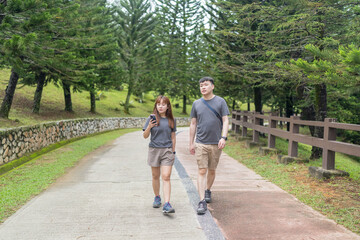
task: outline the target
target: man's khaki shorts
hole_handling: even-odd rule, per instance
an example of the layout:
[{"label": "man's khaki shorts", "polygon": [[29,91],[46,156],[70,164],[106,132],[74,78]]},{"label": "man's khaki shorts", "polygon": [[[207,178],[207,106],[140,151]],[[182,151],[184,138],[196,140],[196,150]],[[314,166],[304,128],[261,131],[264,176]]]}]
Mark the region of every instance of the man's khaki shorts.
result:
[{"label": "man's khaki shorts", "polygon": [[148,154],[148,165],[152,167],[168,166],[172,166],[174,164],[175,158],[175,154],[173,154],[172,149],[173,148],[157,148],[149,147]]},{"label": "man's khaki shorts", "polygon": [[195,154],[198,166],[198,168],[207,168],[213,170],[215,170],[217,167],[222,151],[223,150],[219,149],[217,144],[207,144],[195,143]]}]

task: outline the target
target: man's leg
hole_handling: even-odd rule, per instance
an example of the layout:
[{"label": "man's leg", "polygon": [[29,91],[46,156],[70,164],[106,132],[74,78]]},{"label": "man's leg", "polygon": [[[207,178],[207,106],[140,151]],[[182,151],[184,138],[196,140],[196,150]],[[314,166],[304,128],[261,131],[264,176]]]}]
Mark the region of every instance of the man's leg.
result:
[{"label": "man's leg", "polygon": [[210,190],[214,182],[216,174],[216,170],[214,169],[215,170],[208,169],[207,178],[207,189]]},{"label": "man's leg", "polygon": [[205,200],[206,178],[206,176],[208,168],[208,152],[206,148],[208,146],[201,144],[196,144],[196,150],[195,150],[197,161],[198,167],[198,171],[197,184],[200,201],[198,206],[197,213],[200,215],[204,214],[207,210],[207,204]]},{"label": "man's leg", "polygon": [[216,169],[219,162],[220,154],[221,156],[221,150],[217,148],[219,147],[216,145],[211,145],[211,151],[209,155],[209,167],[207,175],[207,183],[205,193],[205,199],[207,203],[213,202],[212,201],[211,196],[211,192],[210,190],[214,182],[216,174]]},{"label": "man's leg", "polygon": [[200,215],[205,214],[205,213],[207,209],[207,204],[205,200],[205,194],[206,182],[206,178],[207,168],[199,168],[198,171],[198,176],[197,180],[198,188],[198,192],[200,197],[200,201],[198,206],[197,213]]},{"label": "man's leg", "polygon": [[204,199],[204,195],[206,184],[206,178],[207,168],[199,168],[198,171],[198,180],[197,178],[198,191],[200,198],[200,200],[202,200]]}]

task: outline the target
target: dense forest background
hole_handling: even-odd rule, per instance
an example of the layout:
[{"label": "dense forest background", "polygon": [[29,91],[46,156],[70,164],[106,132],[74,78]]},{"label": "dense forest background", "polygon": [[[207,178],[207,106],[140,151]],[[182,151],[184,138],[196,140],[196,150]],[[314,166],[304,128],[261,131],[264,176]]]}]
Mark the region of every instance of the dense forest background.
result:
[{"label": "dense forest background", "polygon": [[[126,85],[127,95],[122,107],[126,113],[130,112],[130,96],[136,96],[140,99],[149,91],[182,99],[183,112],[186,113],[186,104],[189,100],[199,96],[198,81],[202,76],[212,76],[215,80],[216,94],[225,97],[230,107],[236,109],[238,103],[255,103],[255,112],[262,112],[264,104],[283,116],[300,115],[302,119],[322,121],[327,117],[336,118],[338,122],[360,124],[360,5],[358,0],[260,0],[256,1],[238,0],[209,0],[205,1],[187,0],[116,0],[112,1],[98,0],[0,0],[0,68],[12,69],[0,110],[0,118],[8,118],[17,84],[35,86],[32,113],[40,114],[42,92],[47,84],[52,83],[62,87],[64,93],[65,111],[72,112],[71,92],[87,91],[89,95],[89,111],[96,112],[96,93],[108,89],[121,89]],[[339,132],[346,140],[360,144],[359,132]],[[322,137],[322,128],[310,129],[313,136]],[[313,148],[313,157],[320,157],[321,149]]]}]

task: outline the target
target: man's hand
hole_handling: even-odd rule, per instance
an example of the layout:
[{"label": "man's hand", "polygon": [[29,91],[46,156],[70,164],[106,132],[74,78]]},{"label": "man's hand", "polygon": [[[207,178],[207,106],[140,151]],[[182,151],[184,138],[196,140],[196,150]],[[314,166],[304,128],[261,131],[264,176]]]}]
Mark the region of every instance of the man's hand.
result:
[{"label": "man's hand", "polygon": [[194,144],[190,144],[189,146],[189,150],[191,155],[195,155],[195,148]]},{"label": "man's hand", "polygon": [[223,149],[224,148],[226,143],[225,139],[221,138],[218,143],[218,147],[219,149]]}]

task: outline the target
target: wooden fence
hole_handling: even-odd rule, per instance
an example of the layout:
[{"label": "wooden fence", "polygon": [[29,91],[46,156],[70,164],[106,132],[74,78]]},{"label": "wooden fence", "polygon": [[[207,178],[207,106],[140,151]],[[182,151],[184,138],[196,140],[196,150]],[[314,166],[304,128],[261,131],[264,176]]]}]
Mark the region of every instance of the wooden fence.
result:
[{"label": "wooden fence", "polygon": [[[326,118],[324,122],[299,120],[301,119],[297,116],[292,116],[289,118],[283,117],[279,117],[272,113],[269,115],[263,115],[258,113],[243,111],[232,111],[232,129],[237,133],[239,133],[241,127],[241,133],[243,137],[247,137],[247,128],[253,129],[253,142],[259,142],[259,133],[264,133],[268,135],[268,148],[275,148],[276,137],[278,137],[289,140],[288,147],[288,155],[292,157],[298,157],[298,143],[301,143],[318,147],[323,149],[323,156],[322,169],[331,170],[335,169],[335,152],[338,152],[360,157],[360,145],[359,145],[336,141],[336,130],[340,129],[356,131],[360,131],[360,125],[351,124],[337,123],[335,119]],[[322,127],[324,130],[324,137],[320,138],[304,135],[299,133],[300,126],[307,126]],[[290,131],[277,129],[278,121],[286,122],[290,123]],[[260,125],[261,119],[268,125],[266,126]]]}]

